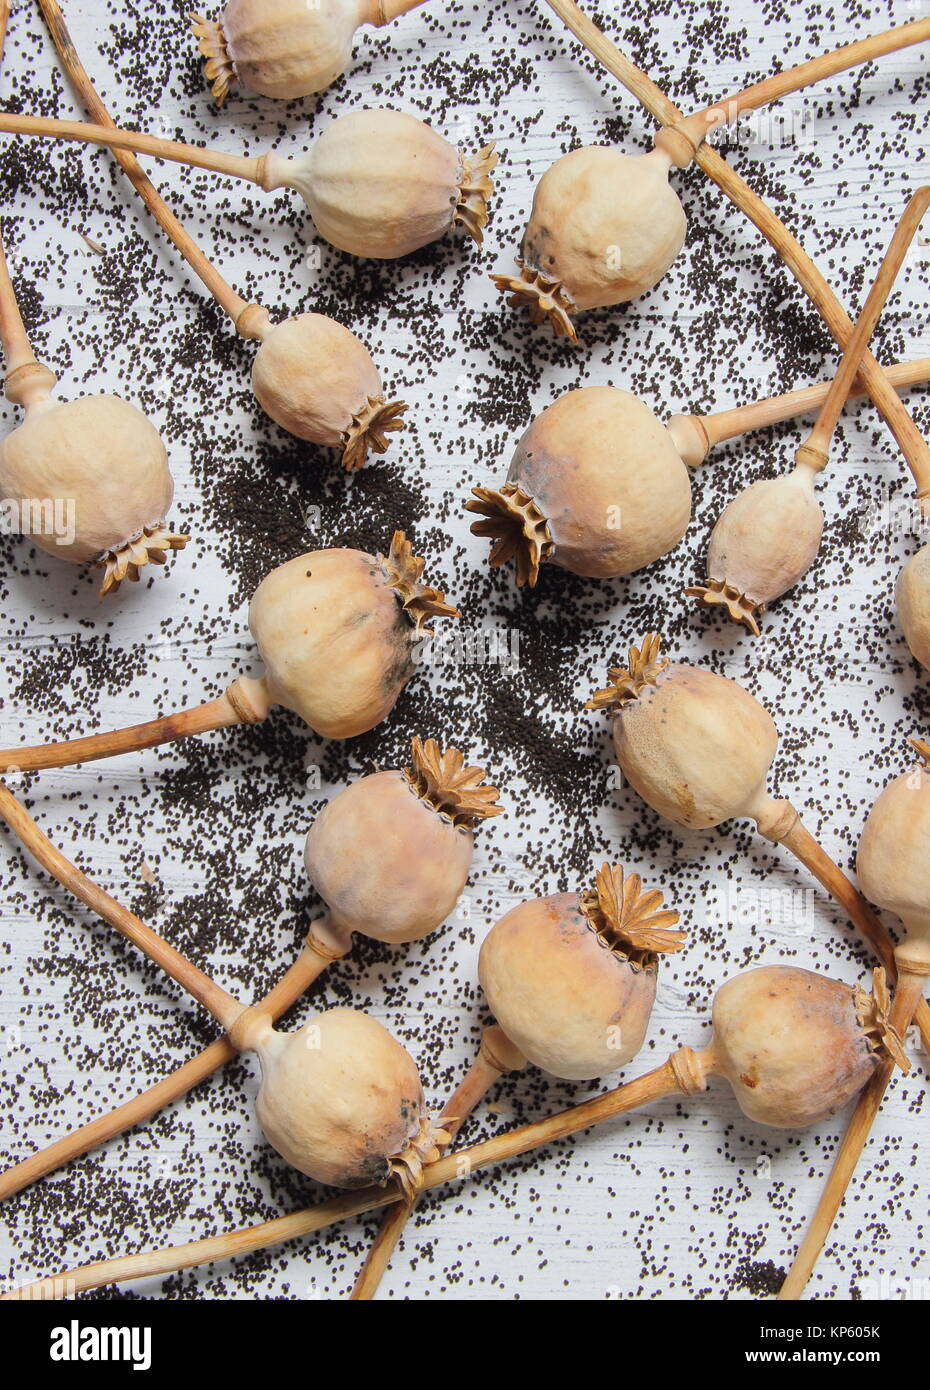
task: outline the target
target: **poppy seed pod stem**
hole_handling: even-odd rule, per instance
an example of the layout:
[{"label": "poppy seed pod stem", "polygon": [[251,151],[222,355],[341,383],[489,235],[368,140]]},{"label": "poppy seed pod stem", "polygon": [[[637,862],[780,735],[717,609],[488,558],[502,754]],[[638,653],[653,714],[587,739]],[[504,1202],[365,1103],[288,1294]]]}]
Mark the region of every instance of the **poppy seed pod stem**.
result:
[{"label": "poppy seed pod stem", "polygon": [[243,1005],[179,953],[72,864],[48,839],[22,805],[4,785],[0,783],[0,816],[44,869],[64,887],[132,943],[214,1015],[226,1031],[242,1013]]},{"label": "poppy seed pod stem", "polygon": [[[720,443],[792,418],[820,409],[833,382],[823,382],[807,387],[749,404],[707,414],[675,415],[668,420],[667,427],[684,462],[689,468],[697,467],[705,461],[711,448]],[[927,382],[930,377],[930,358],[922,358],[910,363],[897,363],[884,370],[890,384],[898,389]],[[860,398],[867,393],[858,377],[849,392],[849,398]]]},{"label": "poppy seed pod stem", "polygon": [[[522,1070],[527,1060],[496,1024],[485,1029],[478,1054],[465,1076],[443,1109],[438,1121],[449,1139],[438,1147],[441,1154],[449,1148],[464,1123],[494,1084],[505,1074]],[[370,1301],[374,1296],[416,1202],[415,1198],[392,1205],[386,1213],[350,1296],[352,1301]]]},{"label": "poppy seed pod stem", "polygon": [[[123,149],[113,149],[113,157],[123,170],[157,222],[223,310],[238,328],[240,320],[247,323],[249,311],[258,310],[260,306],[250,305],[232,289],[192,239],[165,203],[133,154]],[[60,59],[74,88],[92,119],[100,125],[115,129],[115,124],[99,96],[77,52],[57,0],[38,0]]]}]

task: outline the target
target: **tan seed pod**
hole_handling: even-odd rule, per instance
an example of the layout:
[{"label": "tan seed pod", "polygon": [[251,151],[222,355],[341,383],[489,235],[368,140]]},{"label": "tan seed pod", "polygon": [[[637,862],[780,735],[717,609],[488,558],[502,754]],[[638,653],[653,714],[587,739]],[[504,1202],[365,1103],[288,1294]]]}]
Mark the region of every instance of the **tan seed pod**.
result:
[{"label": "tan seed pod", "polygon": [[682,948],[685,933],[670,930],[679,920],[678,912],[662,910],[663,895],[656,891],[643,892],[640,876],[605,864],[598,873],[596,888],[581,894],[561,894],[525,902],[504,915],[485,937],[479,957],[479,977],[493,1015],[511,1043],[529,1060],[558,1078],[584,1080],[606,1075],[629,1062],[642,1047],[654,1001],[659,954]]},{"label": "tan seed pod", "polygon": [[332,122],[304,156],[285,161],[275,156],[267,156],[265,188],[285,186],[296,189],[306,202],[317,230],[330,244],[347,253],[366,258],[389,259],[405,256],[446,234],[456,224],[461,224],[476,243],[481,244],[487,217],[487,201],[494,189],[489,176],[498,158],[489,144],[474,157],[467,157],[425,123],[408,114],[383,108],[352,111]]},{"label": "tan seed pod", "polygon": [[816,1124],[846,1106],[878,1071],[884,1057],[892,1055],[906,1067],[899,1040],[888,1025],[888,993],[881,968],[877,969],[874,995],[803,969],[789,966],[772,966],[746,971],[726,982],[718,991],[713,1004],[714,1039],[710,1049],[715,1061],[714,1071],[726,1077],[744,1114],[759,1123],[782,1128],[800,1128]]},{"label": "tan seed pod", "polygon": [[651,632],[639,647],[630,648],[628,666],[609,670],[610,685],[593,696],[586,708],[609,710],[613,716],[612,734],[617,759],[631,785],[654,810],[676,823],[695,829],[707,829],[733,817],[759,815],[768,801],[765,782],[777,747],[777,730],[767,710],[736,682],[699,667],[674,663],[660,656],[660,637]]},{"label": "tan seed pod", "polygon": [[8,530],[24,534],[46,553],[77,564],[91,564],[105,569],[100,594],[115,593],[123,579],[136,580],[147,563],[164,564],[170,550],[183,548],[189,538],[171,530],[165,520],[173,499],[173,483],[163,442],[153,425],[139,410],[115,395],[92,395],[69,402],[54,400],[55,374],[36,359],[24,325],[0,239],[0,341],[6,362],[5,395],[24,409],[25,419],[0,443],[0,512]]},{"label": "tan seed pod", "polygon": [[357,550],[337,548],[306,553],[276,568],[261,582],[250,604],[249,623],[267,672],[258,679],[241,674],[219,698],[130,727],[62,742],[0,752],[0,770],[14,766],[21,770],[64,766],[159,745],[215,729],[262,722],[276,704],[294,711],[322,737],[348,738],[367,731],[388,715],[414,670],[421,640],[431,635],[426,623],[431,615],[459,616],[440,591],[423,582],[424,559],[415,556],[403,531],[395,531],[388,554],[375,556]]},{"label": "tan seed pod", "polygon": [[572,317],[584,309],[622,304],[647,292],[664,276],[682,249],[688,225],[679,199],[667,180],[672,161],[660,150],[633,158],[607,146],[581,147],[559,159],[545,173],[536,188],[530,219],[521,244],[518,276],[498,274],[491,277],[501,293],[510,294],[510,305],[528,307],[534,322],[549,320],[556,334],[576,338]]},{"label": "tan seed pod", "polygon": [[439,927],[453,911],[467,882],[473,856],[473,829],[484,819],[501,813],[496,788],[484,784],[485,772],[479,767],[467,766],[461,753],[453,747],[441,752],[435,740],[412,739],[410,765],[406,769],[376,772],[358,780],[330,800],[312,825],[305,841],[305,862],[308,875],[322,898],[333,926],[342,934],[356,932],[381,941],[397,943],[420,939]]},{"label": "tan seed pod", "polygon": [[896,601],[898,614],[908,646],[914,659],[930,672],[930,544],[926,544],[908,560],[902,569],[896,587]]},{"label": "tan seed pod", "polygon": [[422,582],[423,560],[415,556],[403,532],[396,532],[388,555],[372,556],[358,550],[333,548],[304,554],[276,568],[259,584],[249,607],[249,625],[266,667],[265,687],[271,702],[293,710],[323,738],[349,738],[366,731],[385,719],[415,669],[415,645],[430,632],[425,624],[431,615],[457,616],[457,610],[446,603],[441,593]]},{"label": "tan seed pod", "polygon": [[800,463],[789,474],[752,483],[727,506],[714,528],[709,545],[706,583],[690,585],[684,592],[705,606],[724,605],[730,617],[757,636],[760,632],[757,616],[771,603],[792,588],[805,575],[819,552],[825,516],[813,490],[816,471]]},{"label": "tan seed pod", "polygon": [[362,1011],[338,1007],[315,1017],[293,1034],[256,1026],[246,1046],[256,1049],[262,1065],[262,1081],[255,1107],[266,1140],[295,1168],[318,1181],[345,1189],[383,1183],[396,1176],[411,1193],[417,1188],[423,1164],[438,1156],[436,1145],[445,1137],[430,1121],[417,1068],[409,1054],[382,1025]]},{"label": "tan seed pod", "polygon": [[381,26],[418,5],[423,0],[228,0],[220,21],[209,21],[196,14],[190,14],[192,30],[205,61],[205,71],[218,107],[223,105],[231,87],[238,83],[263,96],[285,100],[310,95],[329,87],[350,65],[355,30],[365,24]]},{"label": "tan seed pod", "polygon": [[907,950],[915,965],[920,963],[930,975],[930,742],[920,739],[910,739],[919,761],[881,791],[867,818],[858,847],[857,870],[864,891],[871,901],[896,914],[907,927]]},{"label": "tan seed pod", "polygon": [[289,159],[271,151],[254,157],[207,149],[102,124],[0,114],[0,131],[72,140],[148,155],[255,183],[267,192],[288,186],[303,196],[322,236],[339,249],[364,258],[389,259],[406,255],[461,225],[476,243],[481,244],[493,187],[490,176],[498,157],[491,142],[470,156],[452,146],[423,122],[407,114],[385,109],[352,111],[334,121],[308,151]]},{"label": "tan seed pod", "polygon": [[472,524],[472,533],[493,538],[490,564],[497,567],[515,559],[517,585],[535,586],[541,564],[550,562],[580,576],[604,578],[630,574],[666,554],[680,542],[691,518],[691,486],[688,472],[668,431],[645,404],[632,394],[607,385],[568,391],[535,419],[519,441],[502,488],[477,487],[465,508],[485,518]]},{"label": "tan seed pod", "polygon": [[16,509],[23,523],[23,533],[46,553],[78,564],[93,564],[106,570],[100,594],[114,593],[123,579],[138,580],[142,568],[149,563],[164,564],[168,551],[183,548],[189,538],[164,525],[173,499],[173,484],[162,439],[148,419],[131,404],[113,395],[88,396],[69,402],[53,401],[50,396],[30,402],[23,423],[0,443],[0,498]]},{"label": "tan seed pod", "polygon": [[369,448],[380,454],[388,449],[388,434],[403,428],[402,416],[408,408],[402,401],[385,399],[379,373],[367,349],[354,334],[337,322],[320,314],[305,313],[263,330],[252,370],[253,391],[261,406],[276,423],[299,438],[322,445],[341,448],[343,466],[350,470],[364,466]]}]

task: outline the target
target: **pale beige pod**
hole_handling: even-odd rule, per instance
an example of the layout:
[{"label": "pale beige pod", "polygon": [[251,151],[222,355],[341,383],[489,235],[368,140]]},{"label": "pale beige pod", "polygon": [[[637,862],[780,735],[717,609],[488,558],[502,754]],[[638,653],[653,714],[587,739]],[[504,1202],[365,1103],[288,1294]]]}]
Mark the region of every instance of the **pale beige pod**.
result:
[{"label": "pale beige pod", "polygon": [[493,567],[515,559],[517,586],[536,584],[541,563],[550,562],[585,577],[608,578],[633,573],[669,552],[680,542],[690,521],[692,497],[690,477],[672,437],[647,405],[630,393],[611,386],[597,386],[567,391],[535,419],[518,443],[502,488],[477,487],[465,508],[486,518],[471,525],[472,532],[495,540],[488,560]]},{"label": "pale beige pod", "polygon": [[190,15],[193,32],[205,61],[205,69],[216,103],[221,107],[236,81],[257,94],[277,99],[291,99],[323,91],[343,73],[351,60],[354,32],[361,24],[378,22],[374,17],[377,6],[369,0],[229,0],[219,21],[209,21],[194,13]]},{"label": "pale beige pod", "polygon": [[24,533],[46,553],[77,564],[92,563],[106,570],[100,593],[114,592],[123,579],[136,580],[145,563],[164,563],[168,551],[184,547],[188,537],[172,532],[165,523],[173,498],[173,484],[162,439],[150,421],[131,404],[114,395],[93,395],[66,402],[54,400],[43,384],[22,395],[14,385],[11,396],[26,406],[24,421],[0,443],[0,496],[5,510],[15,509]]},{"label": "pale beige pod", "polygon": [[324,738],[349,738],[371,729],[387,716],[416,667],[416,646],[429,632],[424,623],[430,615],[458,616],[457,610],[445,603],[442,593],[422,582],[423,560],[413,555],[410,542],[400,530],[394,534],[388,555],[373,556],[355,549],[334,548],[306,553],[274,569],[260,584],[250,603],[249,625],[266,667],[265,688],[270,702],[291,709]]},{"label": "pale beige pod", "polygon": [[724,605],[730,617],[758,636],[760,631],[757,615],[796,584],[806,574],[819,551],[825,516],[813,489],[817,471],[802,462],[786,475],[754,482],[729,503],[714,527],[709,545],[706,583],[688,586],[684,593],[698,599],[703,606]]},{"label": "pale beige pod", "polygon": [[270,1026],[254,1027],[247,1044],[258,1052],[263,1076],[256,1103],[258,1120],[269,1143],[296,1169],[320,1182],[346,1189],[382,1183],[396,1175],[406,1187],[415,1187],[423,1164],[438,1156],[437,1143],[444,1133],[434,1128],[425,1105],[419,1073],[413,1059],[382,1025],[361,1011],[337,1007],[314,1018],[294,1033],[279,1033]]},{"label": "pale beige pod", "polygon": [[643,893],[640,876],[605,864],[598,873],[596,888],[581,894],[560,894],[523,903],[503,916],[485,937],[479,957],[479,978],[495,1020],[524,1057],[554,1076],[575,1081],[608,1075],[634,1058],[642,1047],[655,998],[659,953],[678,950],[684,943],[684,933],[669,930],[679,919],[678,912],[661,910],[662,894],[656,891]]},{"label": "pale beige pod", "polygon": [[496,274],[491,277],[501,293],[511,294],[511,306],[528,306],[534,323],[549,319],[556,336],[577,337],[571,318],[581,310],[621,304],[648,292],[664,276],[682,249],[688,225],[681,202],[668,180],[671,161],[661,149],[636,157],[607,146],[588,146],[561,157],[544,174],[537,187],[520,251],[518,277]]},{"label": "pale beige pod", "polygon": [[402,428],[402,416],[408,407],[400,400],[385,400],[380,373],[362,342],[341,324],[322,314],[304,313],[273,326],[268,320],[260,332],[261,342],[252,367],[253,392],[264,410],[279,425],[301,439],[342,449],[342,463],[348,470],[363,467],[369,450],[384,454],[389,442],[386,435]]},{"label": "pale beige pod", "polygon": [[422,938],[440,926],[453,911],[465,887],[472,862],[475,825],[501,812],[496,788],[484,784],[484,769],[466,765],[462,754],[454,747],[442,752],[435,740],[412,738],[411,763],[407,768],[373,773],[349,785],[327,804],[307,833],[304,865],[326,907],[329,921],[342,936],[356,932],[384,942],[399,943]]},{"label": "pale beige pod", "polygon": [[443,236],[458,222],[479,245],[487,219],[487,201],[493,190],[489,175],[498,158],[489,144],[471,159],[423,122],[408,114],[384,108],[352,111],[332,122],[303,156],[288,160],[267,156],[265,188],[292,187],[305,199],[318,232],[337,249],[360,257],[390,259],[404,256]]},{"label": "pale beige pod", "polygon": [[712,1009],[714,1037],[711,1047],[716,1070],[727,1078],[743,1113],[753,1120],[774,1127],[799,1128],[818,1123],[849,1103],[873,1076],[888,1053],[904,1061],[899,1042],[888,1022],[889,997],[882,970],[877,970],[874,995],[803,969],[781,965],[748,970],[727,981],[717,992]]},{"label": "pale beige pod", "polygon": [[898,957],[904,951],[912,965],[919,964],[925,974],[930,974],[930,743],[923,740],[910,739],[919,756],[919,762],[889,784],[881,793],[870,811],[860,839],[857,856],[857,870],[863,893],[881,907],[897,914],[907,929],[907,941],[898,947]]},{"label": "pale beige pod", "polygon": [[627,668],[610,668],[608,687],[595,693],[586,708],[607,710],[613,715],[612,736],[618,762],[631,785],[655,811],[676,823],[694,829],[708,829],[734,817],[758,818],[770,803],[765,783],[777,746],[777,730],[767,710],[736,682],[707,670],[660,657],[660,636],[650,633],[641,648],[631,647]]},{"label": "pale beige pod", "polygon": [[896,588],[896,600],[898,613],[908,646],[913,656],[926,670],[930,671],[930,544],[927,544],[906,562],[900,573]]}]

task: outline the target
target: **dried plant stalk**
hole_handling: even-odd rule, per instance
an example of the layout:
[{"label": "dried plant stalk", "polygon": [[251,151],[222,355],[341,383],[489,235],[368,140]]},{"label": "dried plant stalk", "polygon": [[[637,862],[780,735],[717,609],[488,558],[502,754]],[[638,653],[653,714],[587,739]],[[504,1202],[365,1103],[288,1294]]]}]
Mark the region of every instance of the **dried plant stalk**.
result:
[{"label": "dried plant stalk", "polygon": [[[706,414],[674,415],[668,422],[668,428],[686,465],[695,468],[703,463],[711,449],[718,444],[757,430],[816,411],[823,405],[833,382],[826,381],[817,384],[741,406]],[[930,358],[921,358],[909,363],[897,363],[884,369],[888,381],[896,390],[926,383],[930,378]],[[858,377],[849,392],[849,398],[861,398],[868,393]]]}]

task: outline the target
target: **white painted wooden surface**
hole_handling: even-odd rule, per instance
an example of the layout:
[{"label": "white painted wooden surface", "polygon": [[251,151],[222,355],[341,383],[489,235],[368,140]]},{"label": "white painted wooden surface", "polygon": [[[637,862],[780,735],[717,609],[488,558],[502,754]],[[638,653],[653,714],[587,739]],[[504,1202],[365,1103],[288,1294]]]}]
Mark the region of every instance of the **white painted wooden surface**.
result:
[{"label": "white painted wooden surface", "polygon": [[[528,746],[492,717],[493,680],[473,700],[468,669],[423,672],[416,709],[491,769],[512,812],[481,831],[471,887],[459,915],[437,938],[396,953],[363,950],[324,980],[317,1002],[358,1002],[388,1023],[420,1059],[429,1094],[439,1102],[471,1056],[483,1014],[474,970],[480,938],[499,913],[532,893],[575,887],[607,855],[635,864],[681,908],[693,940],[663,967],[649,1042],[628,1076],[659,1062],[678,1041],[701,1043],[714,987],[740,967],[786,959],[854,982],[872,963],[806,875],[742,825],[693,836],[662,826],[629,789],[606,790],[607,730],[578,709],[605,669],[647,625],[662,625],[675,651],[742,680],[771,708],[783,737],[775,780],[846,868],[869,804],[905,762],[905,735],[930,728],[930,698],[895,623],[890,587],[914,535],[856,535],[855,515],[907,494],[900,457],[869,405],[847,413],[821,493],[830,523],[820,564],[768,618],[759,643],[687,609],[679,591],[698,571],[712,520],[742,484],[791,456],[797,427],[720,451],[695,481],[695,523],[681,548],[653,572],[613,586],[567,585],[550,574],[531,604],[486,571],[486,544],[470,536],[459,505],[471,484],[501,476],[520,427],[565,388],[605,380],[637,390],[661,413],[734,404],[827,375],[836,358],[806,301],[747,223],[693,172],[680,182],[692,229],[685,253],[662,288],[628,310],[581,320],[581,348],[571,352],[497,302],[486,272],[510,265],[537,177],[569,145],[615,138],[642,150],[653,125],[610,80],[595,73],[541,2],[428,7],[386,30],[360,34],[354,67],[331,93],[287,108],[238,96],[218,115],[195,77],[182,11],[87,2],[65,8],[77,47],[120,122],[232,150],[288,147],[351,104],[393,104],[422,115],[461,144],[493,136],[505,155],[485,252],[454,245],[380,271],[360,331],[417,422],[386,460],[420,491],[436,572],[454,599],[479,574],[472,620],[515,628],[532,673],[514,686],[551,736],[578,748],[581,801],[527,773]],[[309,471],[326,473],[318,545],[340,538],[362,505],[328,456],[299,452],[251,407],[247,348],[191,369],[186,352],[227,350],[232,330],[203,313],[201,296],[104,154],[24,147],[22,179],[3,140],[1,213],[41,354],[60,369],[63,394],[108,388],[142,404],[169,441],[180,516],[197,539],[161,576],[101,604],[93,581],[3,542],[0,742],[5,746],[121,725],[212,694],[251,661],[240,533],[219,515],[223,467],[237,467],[298,531]],[[424,1203],[383,1285],[382,1296],[479,1298],[744,1297],[790,1258],[820,1188],[843,1118],[801,1135],[772,1135],[744,1120],[722,1085],[704,1099],[664,1104]],[[19,783],[45,830],[116,894],[135,900],[145,859],[164,889],[151,920],[232,988],[264,988],[290,961],[307,900],[299,848],[315,808],[371,759],[394,766],[415,723],[410,707],[357,750],[328,751],[285,720],[286,738],[214,735],[200,762],[171,748]],[[1,839],[0,1151],[13,1162],[192,1054],[197,1013]],[[245,1061],[153,1122],[7,1203],[0,1215],[0,1279],[10,1283],[111,1254],[176,1243],[282,1213],[322,1195],[267,1153],[251,1111],[256,1069]],[[928,53],[915,48],[788,104],[802,141],[732,150],[733,163],[775,204],[853,311],[860,303],[907,196],[927,175]],[[825,47],[921,14],[909,4],[735,3],[723,8],[661,2],[601,14],[618,41],[689,109]],[[823,1297],[888,1296],[883,1273],[928,1296],[926,1059],[889,1094],[854,1190],[811,1289]],[[152,177],[237,287],[288,313],[369,274],[317,241],[296,203],[165,165]],[[135,1288],[149,1297],[344,1297],[373,1226],[352,1223],[315,1241]],[[15,4],[0,94],[46,114],[78,112],[34,5]],[[882,360],[930,354],[926,307],[930,249],[914,251],[876,340]],[[531,1075],[501,1086],[469,1134],[542,1115],[590,1092]],[[209,789],[213,812],[165,795],[162,780],[185,768]],[[572,698],[550,696],[535,672],[548,663],[567,673]],[[146,30],[153,54],[146,73],[118,41]],[[767,925],[788,892],[796,894],[800,923]],[[209,932],[183,910],[206,895],[213,904]],[[214,455],[188,443],[205,417]],[[558,609],[574,603],[578,625],[555,630]],[[917,420],[927,426],[926,393],[911,393]],[[83,654],[73,667],[60,654],[74,640]],[[406,519],[388,505],[383,534]],[[102,267],[80,233],[106,248]],[[320,245],[319,270],[302,254]]]}]

